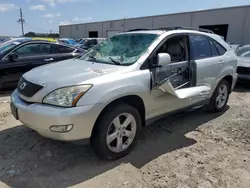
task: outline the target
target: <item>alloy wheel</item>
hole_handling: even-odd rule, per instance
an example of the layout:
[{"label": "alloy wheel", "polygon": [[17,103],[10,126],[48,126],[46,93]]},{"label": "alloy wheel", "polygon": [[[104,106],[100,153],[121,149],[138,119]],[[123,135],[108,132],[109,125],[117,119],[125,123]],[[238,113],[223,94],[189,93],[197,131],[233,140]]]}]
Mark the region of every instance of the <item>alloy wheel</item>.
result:
[{"label": "alloy wheel", "polygon": [[228,90],[226,85],[224,84],[222,84],[218,89],[218,94],[216,98],[216,104],[218,108],[221,108],[226,104],[228,95]]},{"label": "alloy wheel", "polygon": [[112,152],[117,153],[123,152],[125,150],[130,146],[134,139],[135,138],[137,126],[136,121],[133,115],[129,113],[123,113],[115,117],[109,126],[108,129],[106,136],[106,142],[108,147]]}]

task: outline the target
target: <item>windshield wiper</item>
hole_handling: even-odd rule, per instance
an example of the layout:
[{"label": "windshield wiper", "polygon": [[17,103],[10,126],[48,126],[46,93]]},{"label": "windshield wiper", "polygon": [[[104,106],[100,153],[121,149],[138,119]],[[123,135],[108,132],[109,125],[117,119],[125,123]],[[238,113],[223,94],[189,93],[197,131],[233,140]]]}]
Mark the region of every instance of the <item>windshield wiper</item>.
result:
[{"label": "windshield wiper", "polygon": [[111,57],[108,58],[116,65],[121,65],[121,62],[115,60]]}]

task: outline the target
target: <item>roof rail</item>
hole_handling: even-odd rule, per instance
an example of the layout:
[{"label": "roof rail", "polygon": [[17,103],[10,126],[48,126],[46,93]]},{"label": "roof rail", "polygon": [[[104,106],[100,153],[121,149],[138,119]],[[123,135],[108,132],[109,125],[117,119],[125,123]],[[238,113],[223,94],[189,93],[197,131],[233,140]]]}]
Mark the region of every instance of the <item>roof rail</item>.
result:
[{"label": "roof rail", "polygon": [[194,30],[203,32],[210,33],[214,34],[214,32],[208,29],[199,28],[193,27],[184,27],[180,26],[176,28],[181,29],[185,30],[184,29],[190,30]]},{"label": "roof rail", "polygon": [[150,29],[142,28],[134,29],[126,31],[127,32],[137,31],[156,30],[164,30],[168,31],[173,30],[192,30],[199,31],[203,32],[210,33],[214,34],[214,32],[210,30],[201,28],[189,27],[176,26],[174,27],[168,27],[164,28]]},{"label": "roof rail", "polygon": [[127,32],[140,31],[148,30],[152,30],[152,29],[138,28],[136,29],[132,29],[125,32]]}]

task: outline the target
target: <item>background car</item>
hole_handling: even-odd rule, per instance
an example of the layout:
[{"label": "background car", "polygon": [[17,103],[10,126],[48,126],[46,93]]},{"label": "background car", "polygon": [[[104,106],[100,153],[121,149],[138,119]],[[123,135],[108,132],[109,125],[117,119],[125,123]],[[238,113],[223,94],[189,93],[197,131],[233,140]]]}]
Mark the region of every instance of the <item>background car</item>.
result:
[{"label": "background car", "polygon": [[43,40],[36,40],[28,39],[21,42],[16,40],[12,40],[6,43],[0,47],[0,89],[16,87],[17,84],[22,74],[38,66],[50,63],[68,59],[74,58],[79,56],[83,51],[82,49],[67,45],[63,44],[53,43]]},{"label": "background car", "polygon": [[78,44],[74,39],[68,38],[62,38],[58,40],[59,42],[74,46],[76,46]]},{"label": "background car", "polygon": [[107,39],[105,38],[85,38],[78,43],[81,44],[80,47],[81,48],[85,50],[87,50],[104,41],[105,40]]},{"label": "background car", "polygon": [[245,45],[243,46],[238,46],[236,50],[235,51],[238,57],[238,66],[237,70],[238,76],[238,80],[239,82],[246,81],[250,81],[250,45]]}]

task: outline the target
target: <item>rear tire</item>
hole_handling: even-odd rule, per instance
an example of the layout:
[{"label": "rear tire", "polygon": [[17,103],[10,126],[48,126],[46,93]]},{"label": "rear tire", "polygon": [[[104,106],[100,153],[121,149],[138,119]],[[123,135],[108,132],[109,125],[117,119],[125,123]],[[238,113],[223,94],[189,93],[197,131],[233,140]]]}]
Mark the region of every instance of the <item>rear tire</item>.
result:
[{"label": "rear tire", "polygon": [[137,109],[129,105],[125,104],[119,104],[117,105],[113,105],[104,111],[106,111],[100,118],[97,122],[94,129],[93,134],[91,138],[91,144],[95,152],[99,158],[109,160],[113,160],[121,158],[126,155],[131,151],[135,144],[138,138],[139,134],[141,130],[141,117]]},{"label": "rear tire", "polygon": [[228,81],[222,79],[216,88],[211,98],[209,103],[205,108],[207,111],[212,112],[220,112],[224,110],[227,104],[229,97],[230,91],[230,87]]}]

